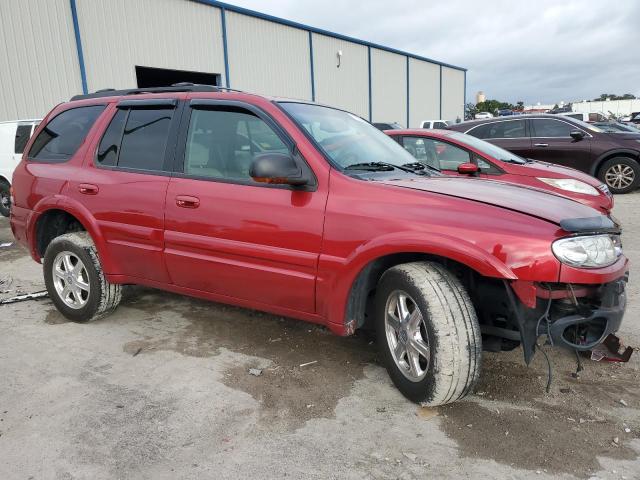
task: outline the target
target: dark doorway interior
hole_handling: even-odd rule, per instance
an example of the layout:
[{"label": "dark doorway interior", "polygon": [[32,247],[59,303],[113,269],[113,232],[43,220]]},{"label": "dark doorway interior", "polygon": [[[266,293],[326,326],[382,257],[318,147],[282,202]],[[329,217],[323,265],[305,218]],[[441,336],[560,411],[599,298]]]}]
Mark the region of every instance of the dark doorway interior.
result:
[{"label": "dark doorway interior", "polygon": [[157,68],[140,66],[135,66],[138,88],[162,87],[171,85],[182,82],[188,82],[196,84],[215,85],[220,87],[221,78],[220,74]]}]

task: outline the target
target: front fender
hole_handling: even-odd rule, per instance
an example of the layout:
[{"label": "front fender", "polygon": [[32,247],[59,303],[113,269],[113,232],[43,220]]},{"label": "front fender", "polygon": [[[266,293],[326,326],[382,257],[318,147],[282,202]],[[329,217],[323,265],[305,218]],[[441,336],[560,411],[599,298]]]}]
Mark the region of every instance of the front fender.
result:
[{"label": "front fender", "polygon": [[345,312],[352,285],[361,271],[371,262],[388,255],[404,253],[427,254],[450,259],[465,265],[484,276],[512,280],[518,279],[517,275],[504,263],[492,254],[465,240],[447,235],[436,233],[418,235],[414,232],[400,232],[380,236],[358,247],[346,258],[340,258],[325,254],[320,254],[318,273],[318,309],[327,319],[330,328],[335,332],[343,335],[351,333],[345,323]]},{"label": "front fender", "polygon": [[108,252],[106,242],[97,222],[86,207],[79,202],[66,196],[54,195],[54,196],[43,198],[34,206],[34,209],[28,220],[28,238],[32,257],[37,261],[41,261],[37,251],[36,228],[39,218],[47,212],[53,210],[58,210],[63,211],[75,217],[82,226],[90,235],[96,247],[101,264],[105,273],[118,273],[116,266]]}]

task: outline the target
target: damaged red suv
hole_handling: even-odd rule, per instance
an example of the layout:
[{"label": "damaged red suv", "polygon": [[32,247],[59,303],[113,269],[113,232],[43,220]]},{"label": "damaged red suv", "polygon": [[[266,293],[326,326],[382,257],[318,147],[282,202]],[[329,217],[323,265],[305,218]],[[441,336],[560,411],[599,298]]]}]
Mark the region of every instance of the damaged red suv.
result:
[{"label": "damaged red suv", "polygon": [[214,87],[184,85],[159,89],[111,91],[77,97],[54,108],[34,134],[14,175],[11,225],[15,236],[43,266],[44,280],[53,303],[68,318],[82,323],[111,313],[120,302],[122,284],[138,284],[284,315],[327,326],[338,335],[349,335],[370,325],[376,329],[380,353],[395,384],[408,398],[435,406],[454,401],[469,393],[479,375],[481,350],[509,350],[521,345],[526,363],[533,357],[538,337],[545,334],[556,346],[579,350],[590,349],[619,328],[624,312],[628,263],[621,250],[620,227],[611,217],[583,204],[543,192],[488,180],[433,176],[397,143],[354,114],[316,104],[220,90]]}]

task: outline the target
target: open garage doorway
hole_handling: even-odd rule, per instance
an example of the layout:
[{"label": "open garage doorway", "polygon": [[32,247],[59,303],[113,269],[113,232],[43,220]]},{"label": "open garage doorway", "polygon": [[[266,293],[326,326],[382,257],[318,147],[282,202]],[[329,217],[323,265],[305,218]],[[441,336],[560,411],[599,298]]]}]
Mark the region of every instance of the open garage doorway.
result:
[{"label": "open garage doorway", "polygon": [[138,88],[163,87],[182,82],[187,82],[197,84],[221,86],[221,75],[216,73],[211,73],[177,70],[139,66],[135,66],[137,82]]}]

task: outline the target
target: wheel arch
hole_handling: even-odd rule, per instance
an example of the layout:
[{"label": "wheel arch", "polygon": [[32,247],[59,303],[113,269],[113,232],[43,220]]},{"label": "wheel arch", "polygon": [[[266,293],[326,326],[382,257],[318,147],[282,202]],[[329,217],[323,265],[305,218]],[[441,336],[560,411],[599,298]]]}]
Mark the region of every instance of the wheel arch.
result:
[{"label": "wheel arch", "polygon": [[344,335],[350,335],[366,323],[366,311],[373,291],[383,273],[390,268],[399,264],[417,261],[434,261],[482,276],[511,280],[518,279],[511,269],[496,257],[468,242],[437,235],[433,235],[431,239],[425,238],[409,242],[382,238],[375,242],[377,246],[372,246],[364,251],[360,250],[356,258],[347,261],[347,271],[338,277],[329,291],[329,326],[334,332]]},{"label": "wheel arch", "polygon": [[634,150],[628,149],[617,149],[613,150],[610,150],[600,155],[594,163],[589,173],[594,177],[598,178],[599,173],[602,166],[606,161],[612,158],[619,157],[625,157],[630,158],[640,163],[640,152]]},{"label": "wheel arch", "polygon": [[51,241],[58,236],[75,231],[85,231],[89,234],[95,245],[102,265],[105,272],[112,272],[113,264],[106,247],[106,242],[96,220],[82,204],[66,197],[62,197],[39,202],[35,209],[28,228],[32,257],[38,261],[42,260],[46,248]]}]

